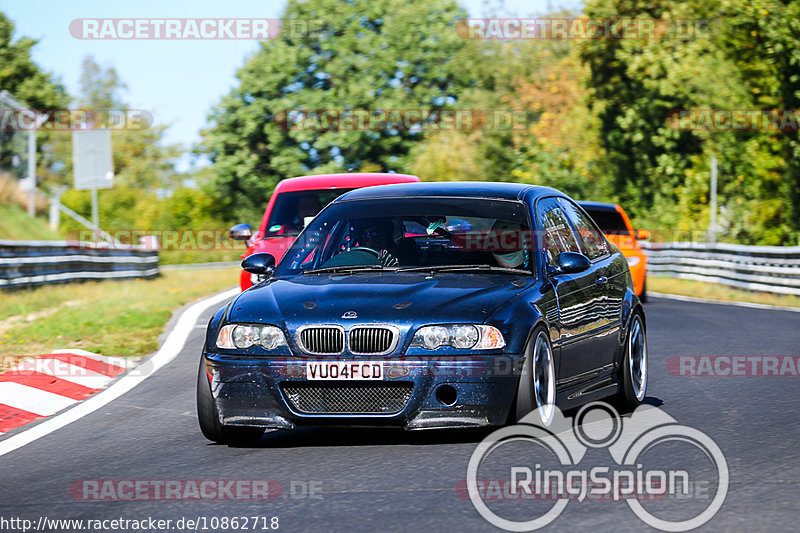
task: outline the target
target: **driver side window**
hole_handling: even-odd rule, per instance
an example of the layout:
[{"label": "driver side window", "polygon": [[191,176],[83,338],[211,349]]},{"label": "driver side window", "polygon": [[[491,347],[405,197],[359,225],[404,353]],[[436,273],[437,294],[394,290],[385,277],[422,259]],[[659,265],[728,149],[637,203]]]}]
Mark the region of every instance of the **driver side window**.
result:
[{"label": "driver side window", "polygon": [[556,206],[546,210],[543,214],[542,226],[544,229],[544,248],[548,263],[552,264],[556,264],[556,260],[560,253],[565,252],[576,252],[580,253],[580,248],[570,227],[564,213],[560,207]]}]

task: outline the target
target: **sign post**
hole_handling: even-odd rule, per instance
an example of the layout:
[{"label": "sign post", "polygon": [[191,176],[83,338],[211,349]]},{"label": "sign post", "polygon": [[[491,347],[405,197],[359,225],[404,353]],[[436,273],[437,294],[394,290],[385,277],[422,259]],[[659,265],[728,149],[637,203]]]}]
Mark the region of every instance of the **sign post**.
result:
[{"label": "sign post", "polygon": [[716,244],[716,229],[717,201],[717,160],[716,156],[712,156],[711,160],[710,177],[710,219],[708,233],[708,241],[712,244]]}]

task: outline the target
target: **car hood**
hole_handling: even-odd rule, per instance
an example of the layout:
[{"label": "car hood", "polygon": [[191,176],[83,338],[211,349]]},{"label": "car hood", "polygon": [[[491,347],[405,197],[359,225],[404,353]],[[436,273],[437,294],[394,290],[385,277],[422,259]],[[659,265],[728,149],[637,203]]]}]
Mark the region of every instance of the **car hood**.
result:
[{"label": "car hood", "polygon": [[[502,304],[525,288],[536,282],[532,276],[493,275],[460,273],[359,273],[350,275],[304,275],[270,281],[243,292],[230,306],[228,322],[270,323],[280,325],[281,320],[289,330],[308,323],[386,322],[398,324],[467,322],[482,323]],[[358,316],[344,319],[354,313]]]}]

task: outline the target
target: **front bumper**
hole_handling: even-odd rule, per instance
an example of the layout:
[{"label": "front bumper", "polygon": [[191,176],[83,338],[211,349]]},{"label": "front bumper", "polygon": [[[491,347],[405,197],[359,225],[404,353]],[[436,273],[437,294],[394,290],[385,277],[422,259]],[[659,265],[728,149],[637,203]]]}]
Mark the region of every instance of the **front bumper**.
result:
[{"label": "front bumper", "polygon": [[[306,362],[314,359],[299,357],[281,357],[262,359],[221,354],[205,354],[205,358],[211,389],[222,424],[287,429],[302,425],[346,425],[402,427],[409,430],[458,427],[476,427],[504,424],[516,390],[523,357],[518,355],[470,355],[443,358],[421,357],[369,358],[370,362],[380,360],[384,366],[384,382],[405,382],[412,386],[410,396],[401,410],[389,413],[303,413],[287,399],[282,387],[288,384],[311,383],[305,377]],[[455,403],[445,404],[436,395],[445,384],[456,391]]]}]

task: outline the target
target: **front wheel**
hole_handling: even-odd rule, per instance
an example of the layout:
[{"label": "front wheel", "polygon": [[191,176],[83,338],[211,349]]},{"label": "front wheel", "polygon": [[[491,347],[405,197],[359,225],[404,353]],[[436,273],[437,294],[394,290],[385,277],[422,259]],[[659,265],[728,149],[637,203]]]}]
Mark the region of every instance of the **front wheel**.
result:
[{"label": "front wheel", "polygon": [[529,342],[525,354],[525,359],[518,386],[513,412],[516,423],[534,410],[537,414],[537,422],[546,428],[552,423],[555,412],[556,388],[554,357],[547,331],[543,328],[538,328]]},{"label": "front wheel", "polygon": [[220,423],[219,416],[211,391],[205,367],[205,359],[201,358],[197,381],[197,414],[201,431],[207,439],[222,444],[243,444],[257,442],[264,433],[264,429],[255,427],[237,426],[227,426]]},{"label": "front wheel", "polygon": [[648,376],[648,370],[646,333],[642,316],[638,312],[633,315],[628,331],[624,348],[625,352],[620,370],[620,385],[621,389],[618,395],[618,399],[622,408],[633,409],[642,403],[646,395]]}]

